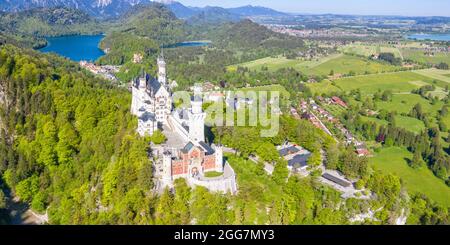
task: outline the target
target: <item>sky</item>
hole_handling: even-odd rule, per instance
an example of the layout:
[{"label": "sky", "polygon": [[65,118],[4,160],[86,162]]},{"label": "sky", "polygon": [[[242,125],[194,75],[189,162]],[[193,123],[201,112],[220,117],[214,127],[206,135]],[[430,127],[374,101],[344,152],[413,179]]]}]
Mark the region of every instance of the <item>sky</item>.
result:
[{"label": "sky", "polygon": [[291,13],[306,13],[317,14],[332,13],[336,14],[379,15],[392,15],[415,16],[450,16],[450,0],[177,0],[185,5],[202,7],[207,6],[236,7],[246,5],[251,5],[269,7],[278,10]]}]

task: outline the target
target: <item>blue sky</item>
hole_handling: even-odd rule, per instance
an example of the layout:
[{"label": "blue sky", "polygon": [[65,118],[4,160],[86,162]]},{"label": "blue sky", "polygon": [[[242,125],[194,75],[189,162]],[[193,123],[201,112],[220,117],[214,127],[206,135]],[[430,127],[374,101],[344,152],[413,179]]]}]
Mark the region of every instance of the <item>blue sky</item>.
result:
[{"label": "blue sky", "polygon": [[450,0],[177,0],[185,5],[194,6],[204,6],[208,5],[212,6],[233,7],[241,6],[249,4],[268,7],[286,12],[303,13],[324,13],[353,14],[368,15],[372,14],[389,15],[427,16],[437,15],[442,16],[450,16]]}]

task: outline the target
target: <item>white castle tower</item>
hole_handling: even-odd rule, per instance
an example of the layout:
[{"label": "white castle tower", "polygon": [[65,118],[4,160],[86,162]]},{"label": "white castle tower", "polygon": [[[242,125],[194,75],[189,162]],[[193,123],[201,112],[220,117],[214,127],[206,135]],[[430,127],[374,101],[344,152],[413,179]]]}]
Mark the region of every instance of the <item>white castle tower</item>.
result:
[{"label": "white castle tower", "polygon": [[206,113],[203,112],[202,107],[203,101],[202,103],[201,93],[202,91],[201,86],[196,85],[194,88],[194,96],[192,101],[191,102],[191,110],[189,113],[189,137],[192,141],[196,142],[205,141],[204,131],[204,127],[205,123]]},{"label": "white castle tower", "polygon": [[165,184],[168,184],[172,182],[172,153],[169,151],[165,151],[163,154],[163,162],[162,167],[163,171],[162,175],[162,179]]},{"label": "white castle tower", "polygon": [[158,81],[163,85],[167,85],[166,68],[166,63],[164,59],[163,52],[163,50],[160,56],[159,56],[157,60],[158,70]]},{"label": "white castle tower", "polygon": [[213,145],[213,147],[215,151],[215,167],[217,172],[223,172],[224,168],[223,161],[223,147],[220,145]]}]

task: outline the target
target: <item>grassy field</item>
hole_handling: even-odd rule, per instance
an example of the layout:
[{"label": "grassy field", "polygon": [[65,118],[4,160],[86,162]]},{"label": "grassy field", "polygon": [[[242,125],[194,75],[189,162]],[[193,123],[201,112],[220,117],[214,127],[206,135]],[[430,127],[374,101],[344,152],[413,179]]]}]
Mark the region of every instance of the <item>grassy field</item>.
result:
[{"label": "grassy field", "polygon": [[414,89],[416,89],[428,83],[432,84],[434,79],[417,73],[411,72],[396,72],[394,73],[378,74],[362,76],[357,76],[339,79],[335,81],[336,85],[343,90],[346,91],[357,89],[361,90],[362,94],[373,94],[380,90],[382,91],[386,90],[390,90],[394,93],[401,93],[410,92]]},{"label": "grassy field", "polygon": [[392,53],[397,57],[402,59],[402,54],[399,49],[395,47],[378,45],[372,45],[360,44],[356,43],[358,44],[350,44],[345,46],[340,49],[340,51],[345,53],[364,56],[368,57],[372,55],[381,53],[385,52]]},{"label": "grassy field", "polygon": [[433,117],[437,111],[441,109],[443,105],[443,102],[439,102],[433,105],[427,100],[416,94],[394,94],[391,101],[384,102],[384,101],[377,102],[378,109],[383,109],[389,111],[395,111],[399,114],[404,113],[409,113],[416,104],[421,104],[423,110],[427,112],[433,112]]},{"label": "grassy field", "polygon": [[347,74],[351,72],[360,75],[368,73],[376,73],[394,71],[399,68],[390,65],[386,63],[377,62],[364,59],[359,57],[346,55],[342,55],[342,56],[332,59],[321,64],[316,66],[306,67],[298,67],[300,71],[301,71],[308,75],[329,75],[332,70],[336,74]]},{"label": "grassy field", "polygon": [[345,112],[347,110],[342,107],[338,105],[332,104],[323,104],[322,107],[333,115],[336,116],[338,116]]},{"label": "grassy field", "polygon": [[242,91],[244,92],[251,91],[255,91],[257,94],[259,90],[260,91],[268,91],[268,92],[272,91],[276,91],[280,92],[281,97],[282,97],[285,99],[289,99],[290,95],[290,94],[286,89],[286,88],[281,85],[277,84],[271,84],[273,85],[268,85],[255,87],[243,88],[239,88],[238,91]]},{"label": "grassy field", "polygon": [[240,64],[227,67],[228,71],[233,71],[237,69],[237,66],[245,67],[251,70],[260,70],[264,67],[267,67],[269,71],[275,71],[282,68],[293,68],[308,75],[329,75],[332,70],[333,70],[335,74],[347,74],[352,71],[357,74],[374,73],[385,71],[393,71],[397,69],[397,67],[387,64],[368,60],[358,57],[339,54],[335,54],[329,56],[309,61],[297,59],[293,60],[287,59],[284,57],[268,57]]},{"label": "grassy field", "polygon": [[397,115],[396,117],[395,115],[395,123],[397,127],[403,128],[407,130],[418,134],[425,130],[425,126],[423,122],[422,121],[415,118],[404,116]]},{"label": "grassy field", "polygon": [[[423,122],[417,119],[409,117],[397,115],[395,118],[395,122],[396,126],[418,134],[418,133],[422,132],[425,128],[425,126]],[[373,122],[380,126],[385,126],[389,123],[385,120],[381,120],[377,118],[373,117],[362,116],[361,119],[364,121],[368,121]]]},{"label": "grassy field", "polygon": [[429,56],[425,54],[423,50],[412,49],[404,48],[406,49],[401,49],[401,53],[403,54],[404,59],[408,59],[421,63],[430,63],[437,64],[441,62],[446,62],[444,63],[450,64],[450,53],[447,53],[443,52],[437,53],[433,56]]},{"label": "grassy field", "polygon": [[407,163],[409,159],[412,159],[412,154],[403,148],[395,147],[389,148],[383,149],[372,158],[369,161],[373,167],[387,173],[392,173],[400,177],[407,189],[411,193],[422,193],[426,195],[430,198],[444,206],[450,207],[450,188],[441,180],[434,176],[432,172],[425,167],[418,169],[410,168]]},{"label": "grassy field", "polygon": [[450,86],[450,71],[448,70],[430,69],[427,69],[423,70],[417,70],[413,72],[435,79],[448,83],[449,83],[448,85]]},{"label": "grassy field", "polygon": [[361,116],[361,118],[363,121],[367,121],[374,122],[379,125],[381,126],[385,126],[389,124],[388,123],[386,120],[381,120],[377,118],[373,117]]},{"label": "grassy field", "polygon": [[282,56],[274,57],[268,57],[248,62],[230,66],[226,67],[230,71],[236,70],[237,66],[245,67],[251,70],[260,70],[264,67],[267,67],[269,71],[275,71],[282,68],[293,68],[299,70],[306,70],[317,66],[328,61],[342,56],[341,54],[336,54],[316,59],[312,60],[292,59],[288,59]]},{"label": "grassy field", "polygon": [[311,92],[314,94],[320,94],[325,93],[325,94],[329,93],[336,92],[340,91],[340,89],[332,84],[332,82],[328,80],[325,80],[319,83],[311,83],[307,84],[307,87],[310,88]]}]

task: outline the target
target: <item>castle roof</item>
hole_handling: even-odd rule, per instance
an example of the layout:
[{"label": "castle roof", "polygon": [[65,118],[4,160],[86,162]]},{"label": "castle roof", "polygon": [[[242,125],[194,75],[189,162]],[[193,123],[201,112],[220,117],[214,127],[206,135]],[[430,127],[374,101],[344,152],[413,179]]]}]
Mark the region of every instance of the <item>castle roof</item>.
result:
[{"label": "castle roof", "polygon": [[144,73],[142,74],[134,80],[133,85],[133,86],[137,88],[139,87],[139,83],[141,78],[144,78],[146,85],[147,90],[152,94],[156,94],[162,86],[160,82],[155,78],[150,75],[145,73],[144,75]]},{"label": "castle roof", "polygon": [[[205,155],[211,155],[215,153],[214,149],[203,141],[200,141],[199,144],[199,149],[205,152]],[[183,153],[187,153],[191,151],[194,147],[196,147],[192,142],[188,142],[181,150]]]},{"label": "castle roof", "polygon": [[203,141],[200,141],[199,144],[203,150],[204,150],[206,155],[210,155],[214,154],[215,150],[214,152],[214,149],[210,148],[212,147],[210,146]]},{"label": "castle roof", "polygon": [[150,121],[156,121],[154,114],[147,112],[143,113],[139,118],[139,120],[141,120],[145,122]]}]

